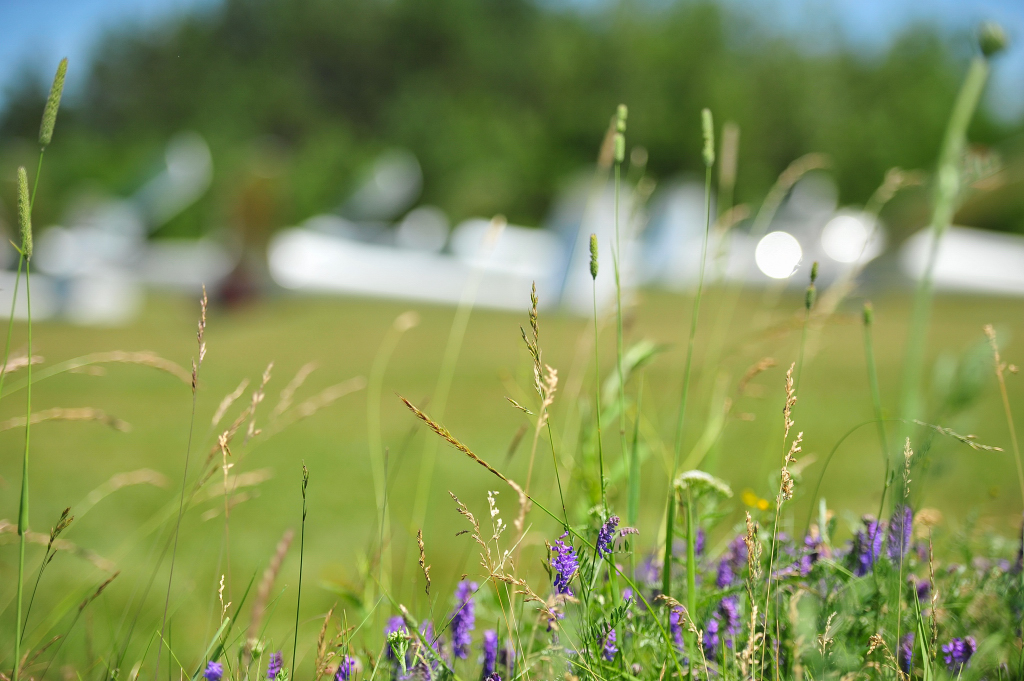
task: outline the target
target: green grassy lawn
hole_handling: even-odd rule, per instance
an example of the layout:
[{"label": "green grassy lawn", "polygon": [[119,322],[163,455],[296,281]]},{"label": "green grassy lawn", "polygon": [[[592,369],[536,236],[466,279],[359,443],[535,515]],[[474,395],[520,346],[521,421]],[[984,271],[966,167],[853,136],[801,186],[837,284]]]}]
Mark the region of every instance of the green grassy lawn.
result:
[{"label": "green grassy lawn", "polygon": [[[237,603],[251,575],[262,570],[284,530],[299,527],[301,462],[310,470],[301,651],[313,645],[320,615],[356,583],[378,531],[368,448],[366,389],[347,396],[273,437],[233,443],[233,474],[263,471],[270,477],[238,498],[231,510],[227,555],[222,497],[200,501],[183,520],[172,598],[174,649],[200,651],[211,634],[218,577],[230,567],[229,599]],[[268,362],[274,361],[273,377],[257,414],[257,427],[265,426],[284,386],[307,361],[318,365],[296,396],[297,403],[353,376],[367,376],[380,343],[397,314],[417,309],[422,322],[403,336],[388,367],[382,390],[382,435],[388,449],[396,596],[425,614],[429,607],[416,562],[411,510],[426,432],[396,397],[399,392],[435,416],[430,405],[454,309],[383,301],[280,296],[236,311],[211,307],[195,417],[192,470],[216,442],[210,419],[221,399],[247,377],[256,384]],[[85,646],[101,661],[108,653],[126,604],[141,595],[167,532],[145,532],[155,515],[176,511],[192,407],[189,386],[167,374],[139,366],[112,364],[97,372],[66,373],[33,386],[33,412],[54,407],[96,407],[131,424],[130,433],[93,422],[46,422],[32,428],[31,526],[45,533],[65,506],[79,509],[89,493],[119,473],[151,468],[166,477],[166,486],[128,486],[99,501],[64,537],[116,563],[122,573],[76,629],[68,647]],[[721,295],[713,290],[704,301],[684,455],[697,443],[709,413],[722,409],[715,390],[734,401],[724,429],[705,464],[736,489],[731,511],[740,518],[744,490],[772,499],[768,475],[782,462],[781,411],[785,369],[797,358],[802,295],[785,296],[766,313],[761,292],[744,298],[720,349],[722,373],[700,372]],[[510,441],[526,420],[504,397],[533,406],[530,365],[518,328],[527,323],[525,299],[522,314],[473,311],[443,423],[475,452],[518,480],[526,478],[530,435],[507,460]],[[1010,534],[1019,524],[1021,505],[1005,419],[991,372],[977,401],[941,423],[1008,450],[1002,453],[975,451],[947,437],[934,440],[930,467],[915,481],[925,485],[923,505],[942,510],[946,535],[973,524]],[[871,417],[858,301],[811,332],[795,416],[807,464],[790,523],[801,533],[811,490],[829,450],[849,428]],[[626,319],[628,343],[647,338],[668,347],[644,369],[641,546],[654,547],[662,514],[690,307],[689,298],[646,291]],[[448,446],[441,446],[424,531],[434,585],[430,602],[443,612],[454,579],[477,570],[475,549],[447,492],[453,491],[481,517],[486,517],[486,490],[497,489],[505,520],[513,518],[516,499],[497,480]],[[100,350],[151,350],[187,368],[195,351],[196,301],[152,295],[142,316],[126,328],[98,329],[43,322],[34,328],[35,350],[50,364]],[[543,359],[559,370],[560,382],[552,418],[556,450],[565,463],[575,458],[581,392],[587,405],[594,392],[589,320],[541,312]],[[1018,361],[1016,340],[1024,336],[1021,300],[946,296],[936,299],[929,348],[929,380],[940,380],[953,358],[983,340],[982,324],[997,324],[1008,363]],[[821,491],[842,519],[877,512],[883,469],[875,427],[869,424],[847,440],[830,466]],[[910,301],[896,294],[876,300],[876,348],[884,407],[895,416]],[[48,570],[29,624],[29,641],[44,634],[36,627],[61,602],[72,608],[106,576],[80,557],[62,554]],[[23,429],[0,432],[0,518],[16,521]],[[269,633],[279,642],[290,639],[298,565],[297,538],[274,593],[282,593]],[[0,551],[0,633],[11,636],[17,556],[15,535],[5,533]],[[140,651],[158,626],[166,587],[166,569],[156,579],[132,646]],[[534,490],[540,500],[557,506],[550,450],[543,441],[537,452]],[[779,364],[755,378],[743,396],[735,388],[749,366],[768,355]],[[614,368],[614,326],[605,324],[600,345],[604,376]],[[617,423],[605,424],[605,450],[610,469],[620,463]],[[24,414],[24,391],[0,402],[0,420]],[[622,484],[610,488],[611,502],[624,516],[626,495]],[[1024,411],[1019,377],[1009,376],[1010,400]],[[529,520],[554,535],[558,528],[535,510]],[[224,419],[229,422],[248,401],[252,384]],[[28,556],[33,578],[42,548],[33,545]],[[14,348],[24,348],[25,327],[17,326]],[[538,566],[542,546],[523,554]]]}]

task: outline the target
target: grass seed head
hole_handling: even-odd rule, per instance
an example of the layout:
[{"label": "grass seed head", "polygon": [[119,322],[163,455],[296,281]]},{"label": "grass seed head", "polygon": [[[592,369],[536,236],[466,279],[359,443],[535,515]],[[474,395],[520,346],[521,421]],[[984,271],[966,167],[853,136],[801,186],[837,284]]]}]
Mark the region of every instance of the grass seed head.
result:
[{"label": "grass seed head", "polygon": [[67,58],[63,58],[59,63],[45,106],[40,128],[39,143],[45,148],[51,141],[56,119],[60,104],[68,62]]},{"label": "grass seed head", "polygon": [[19,167],[17,171],[18,193],[18,213],[19,223],[22,239],[22,243],[21,247],[22,253],[26,260],[31,258],[33,248],[31,218],[31,204],[29,194],[27,173],[24,167]]},{"label": "grass seed head", "polygon": [[714,165],[715,159],[715,147],[713,118],[710,109],[706,108],[702,110],[703,150],[703,158],[705,166],[710,167]]},{"label": "grass seed head", "polygon": [[596,234],[590,234],[590,271],[592,278],[596,280],[596,277],[598,273],[598,244]]}]

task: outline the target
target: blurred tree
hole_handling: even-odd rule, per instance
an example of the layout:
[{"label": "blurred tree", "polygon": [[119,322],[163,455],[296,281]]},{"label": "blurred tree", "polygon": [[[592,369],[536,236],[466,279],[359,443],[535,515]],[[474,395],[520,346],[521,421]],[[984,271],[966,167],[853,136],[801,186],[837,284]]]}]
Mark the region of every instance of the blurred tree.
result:
[{"label": "blurred tree", "polygon": [[[121,193],[140,185],[169,135],[185,128],[196,129],[211,142],[217,172],[212,193],[164,228],[168,234],[192,234],[230,222],[232,193],[250,145],[269,139],[287,152],[280,156],[288,181],[277,217],[284,225],[339,205],[358,170],[387,146],[406,146],[418,156],[425,172],[424,200],[442,206],[454,219],[503,212],[514,222],[537,223],[566,175],[593,160],[610,114],[621,100],[630,104],[630,142],[650,148],[650,169],[659,176],[697,171],[700,165],[699,109],[710,105],[719,121],[735,120],[743,130],[737,200],[756,201],[793,158],[813,150],[833,156],[843,202],[865,201],[890,166],[931,169],[972,42],[919,27],[905,33],[883,54],[865,56],[843,45],[829,52],[810,50],[765,29],[754,19],[712,2],[624,0],[599,11],[558,10],[523,0],[226,0],[150,33],[114,32],[102,40],[81,99],[71,105],[49,154],[52,189],[70,189],[86,180]],[[0,148],[5,160],[21,148],[10,141],[35,137],[43,92],[27,78],[0,118]],[[982,112],[972,131],[973,140],[990,143],[1008,134]],[[42,206],[45,216],[53,218],[58,207]]]}]

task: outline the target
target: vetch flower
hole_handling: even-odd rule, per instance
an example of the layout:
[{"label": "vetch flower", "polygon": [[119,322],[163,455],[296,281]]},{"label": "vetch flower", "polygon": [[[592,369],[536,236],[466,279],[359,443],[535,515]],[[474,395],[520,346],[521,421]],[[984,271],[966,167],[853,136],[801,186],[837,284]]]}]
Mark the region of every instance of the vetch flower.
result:
[{"label": "vetch flower", "polygon": [[620,520],[619,516],[613,515],[602,525],[599,531],[596,546],[598,555],[603,558],[611,554],[613,547],[613,543]]},{"label": "vetch flower", "polygon": [[854,565],[854,572],[856,576],[863,576],[871,572],[881,552],[883,536],[881,524],[870,516],[863,516],[864,528],[856,533],[851,554]]},{"label": "vetch flower", "polygon": [[557,541],[552,549],[556,554],[551,561],[551,566],[555,571],[554,586],[557,593],[565,595],[574,595],[570,588],[570,583],[578,570],[579,564],[575,549],[571,544],[567,545],[563,540],[569,535],[566,531]]},{"label": "vetch flower", "polygon": [[670,632],[677,649],[682,650],[684,646],[684,643],[682,629],[682,610],[679,608],[675,608],[670,613]]},{"label": "vetch flower", "polygon": [[[401,633],[407,633],[407,629],[405,625],[404,620],[401,616],[393,616],[388,621],[384,630],[385,639],[390,639],[393,635]],[[390,660],[395,660],[396,658],[394,647],[391,643],[387,643],[386,658]]]},{"label": "vetch flower", "polygon": [[352,656],[346,655],[342,657],[335,674],[335,681],[349,681],[356,670],[356,660]]},{"label": "vetch flower", "polygon": [[471,642],[471,632],[475,627],[475,604],[472,597],[478,587],[477,583],[463,580],[458,585],[455,594],[457,604],[455,613],[451,616],[452,647],[454,656],[460,659],[467,659]]},{"label": "vetch flower", "polygon": [[204,678],[208,681],[221,681],[223,674],[223,666],[221,663],[213,661],[209,661],[207,666],[203,673]]},{"label": "vetch flower", "polygon": [[913,511],[909,505],[899,504],[895,509],[889,523],[887,541],[887,555],[895,564],[900,561],[911,545],[913,517]]},{"label": "vetch flower", "polygon": [[912,670],[913,655],[915,639],[915,632],[910,632],[903,636],[900,642],[898,652],[898,660],[901,671],[909,675]]},{"label": "vetch flower", "polygon": [[704,650],[707,657],[714,658],[720,643],[719,628],[720,630],[720,615],[716,612],[711,617],[707,623],[703,639]]},{"label": "vetch flower", "polygon": [[492,630],[487,630],[483,633],[482,662],[482,667],[481,676],[485,679],[489,678],[495,671],[498,653],[498,637],[496,631]]},{"label": "vetch flower", "polygon": [[[719,606],[719,612],[723,619],[726,626],[726,632],[730,637],[734,637],[740,633],[741,627],[741,623],[738,608],[738,596],[733,595],[723,598]],[[731,647],[731,639],[726,643]]]},{"label": "vetch flower", "polygon": [[267,671],[267,677],[268,681],[272,681],[277,678],[283,667],[283,660],[281,652],[278,651],[271,654]]},{"label": "vetch flower", "polygon": [[944,654],[944,660],[948,670],[954,674],[960,674],[963,668],[969,665],[970,658],[976,652],[977,646],[974,637],[970,636],[962,638],[954,638],[948,643],[942,646],[942,651]]},{"label": "vetch flower", "polygon": [[609,662],[613,661],[618,649],[616,645],[617,636],[614,628],[609,628],[602,641],[602,655],[605,660]]}]

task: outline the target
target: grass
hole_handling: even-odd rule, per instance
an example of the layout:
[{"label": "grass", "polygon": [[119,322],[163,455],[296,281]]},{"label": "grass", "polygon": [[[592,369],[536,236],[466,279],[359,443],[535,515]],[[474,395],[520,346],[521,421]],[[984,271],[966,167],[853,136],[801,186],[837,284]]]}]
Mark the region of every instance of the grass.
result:
[{"label": "grass", "polygon": [[[376,533],[363,393],[357,393],[266,443],[246,460],[241,472],[269,468],[275,476],[261,486],[260,497],[236,506],[232,514],[232,563],[239,576],[263,568],[285,528],[296,527],[292,474],[303,457],[319,483],[309,489],[310,518],[306,545],[307,613],[323,611],[357,580],[354,566],[364,559]],[[33,477],[33,515],[40,528],[55,522],[64,506],[75,505],[115,474],[149,467],[172,479],[179,472],[190,389],[173,377],[144,368],[114,364],[101,376],[68,373],[36,384],[33,399],[38,408],[94,406],[129,422],[133,429],[125,434],[100,425],[54,422],[35,427],[33,441]],[[268,386],[268,413],[285,382],[308,360],[319,362],[304,389],[306,395],[366,370],[394,318],[409,306],[382,301],[278,298],[234,313],[213,308],[207,332],[208,353],[199,395],[197,429],[203,433],[222,396],[233,390],[244,375],[257,382],[264,364],[274,359],[278,380]],[[444,424],[487,459],[500,462],[523,417],[503,399],[516,389],[528,394],[531,362],[517,335],[524,315],[476,311],[470,321]],[[953,528],[973,513],[978,526],[1012,534],[1020,517],[1016,473],[994,376],[979,403],[949,426],[1007,448],[1003,454],[977,452],[940,441],[924,505],[940,507]],[[803,451],[821,459],[849,426],[873,417],[861,346],[859,310],[852,308],[824,330],[816,353],[807,357],[799,419],[809,424]],[[392,498],[411,498],[416,488],[414,456],[424,437],[397,399],[386,399],[396,391],[421,401],[432,393],[453,310],[420,305],[421,322],[394,351],[383,392],[382,439],[392,450]],[[193,353],[194,301],[155,297],[132,327],[100,330],[37,322],[35,351],[51,362],[109,348],[149,349],[185,365]],[[445,500],[447,488],[479,504],[496,482],[447,451],[441,452],[424,533],[438,593],[473,565],[473,554]],[[175,646],[201,648],[219,575],[214,572],[220,541],[220,520],[203,522],[194,511],[184,519],[178,561],[186,567],[176,578]],[[174,496],[173,483],[162,489],[143,485],[124,488],[76,522],[65,538],[117,561],[125,574],[139,573],[148,557],[148,543],[124,554],[124,539]],[[785,367],[778,366],[756,379],[764,394],[739,400],[736,413],[757,413],[755,421],[731,419],[724,433],[718,467],[740,496],[745,488],[771,499],[760,442],[773,430],[773,398]],[[874,431],[869,426],[851,437],[840,451],[821,489],[831,508],[849,509],[851,516],[876,512],[883,468]],[[932,335],[938,346],[930,354],[957,353],[984,340],[982,325],[994,319],[1008,338],[1024,338],[1024,325],[1006,313],[1008,300],[942,296],[936,299]],[[878,375],[885,408],[892,413],[909,299],[896,295],[874,298]],[[630,314],[632,337],[668,342],[678,337],[677,319],[690,308],[687,298],[649,291]],[[644,412],[663,433],[671,422],[684,348],[674,346],[646,375]],[[77,558],[61,554],[47,572],[35,609],[47,613],[59,599],[54,584],[68,583],[84,590],[102,574]],[[570,367],[577,338],[591,321],[550,315],[544,318],[545,362]],[[737,378],[760,355],[795,356],[800,327],[793,325],[787,335],[746,347],[729,364]],[[111,588],[92,615],[95,632],[107,631],[131,594],[131,578]],[[652,453],[643,466],[643,490],[665,489],[668,451]],[[415,531],[394,518],[396,566],[414,565]],[[643,494],[639,527],[657,527],[664,500],[657,494]],[[710,377],[695,374],[693,403],[696,423],[706,416]],[[795,292],[781,302],[775,320],[799,319],[803,296]],[[285,564],[280,582],[294,596],[298,566],[294,554]],[[422,589],[410,586],[395,593],[412,607],[425,605]],[[7,491],[18,479],[17,465],[8,457],[0,470]],[[1010,403],[1019,403],[1024,393],[1014,376],[1007,377]],[[16,494],[3,494],[2,518],[16,515]],[[14,576],[11,552],[4,552],[0,572],[6,581]],[[520,449],[508,469],[522,476],[527,453]],[[21,444],[18,432],[0,433],[6,451]],[[18,401],[4,400],[0,419],[20,413]],[[760,299],[755,291],[741,301],[739,319]],[[396,585],[414,578],[412,567],[397,567]],[[614,356],[614,337],[605,334],[602,355]],[[805,518],[806,499],[794,500],[794,517]],[[1015,356],[1013,341],[1000,343],[1007,362]],[[26,327],[15,327],[15,349],[24,343]],[[712,310],[721,291],[709,290],[705,302]],[[67,648],[83,647],[83,628]],[[640,543],[652,547],[656,538],[645,532]],[[556,421],[564,417],[565,403],[556,403]],[[545,458],[537,458],[538,474],[544,479]],[[608,465],[618,465],[618,452],[611,451]],[[737,497],[733,515],[744,506]],[[220,505],[214,499],[201,512]]]},{"label": "grass", "polygon": [[[187,437],[161,432],[177,394],[139,411],[141,393],[129,391],[122,406],[164,438],[143,449],[158,465],[112,475],[63,511],[49,535],[29,531],[29,434],[34,421],[49,428],[83,416],[122,432],[128,424],[89,405],[64,405],[33,413],[33,323],[29,306],[25,379],[7,386],[5,408],[23,388],[25,404],[13,653],[13,681],[62,663],[63,676],[138,677],[156,640],[153,679],[160,681],[165,648],[168,678],[289,681],[312,666],[314,681],[326,676],[459,681],[468,675],[498,681],[498,631],[470,663],[477,606],[504,631],[506,681],[531,678],[600,679],[675,678],[800,679],[808,665],[823,678],[856,672],[901,681],[922,678],[1024,675],[1020,622],[1024,606],[1024,525],[1013,540],[1021,507],[993,486],[987,510],[964,482],[1012,463],[1023,496],[1024,482],[1006,373],[1017,369],[1001,360],[1007,334],[969,318],[986,307],[980,300],[950,300],[932,383],[923,386],[932,298],[930,264],[917,289],[907,328],[904,296],[881,300],[878,307],[847,297],[842,278],[832,304],[815,307],[817,262],[800,306],[778,283],[756,302],[735,286],[705,292],[718,317],[707,361],[697,351],[705,260],[693,300],[653,295],[624,311],[620,281],[619,204],[627,109],[620,104],[614,130],[615,380],[600,384],[601,324],[595,308],[592,347],[596,378],[588,389],[587,321],[562,317],[543,344],[577,349],[575,355],[542,354],[537,285],[530,290],[529,325],[517,349],[508,348],[505,328],[515,315],[471,314],[476,281],[468,286],[451,323],[433,392],[426,392],[423,353],[438,341],[412,343],[420,372],[387,374],[399,336],[423,318],[422,333],[443,325],[445,309],[406,310],[381,326],[387,304],[294,318],[332,301],[280,298],[236,316],[235,339],[210,337],[204,287],[191,372],[164,359],[121,354],[65,360],[35,374],[55,398],[71,399],[72,365],[97,382],[110,369],[161,370],[163,390],[190,388]],[[990,57],[1006,42],[999,27],[987,26],[949,126],[939,165],[932,226],[937,239],[952,219],[961,150]],[[305,361],[283,384],[272,356],[246,402],[247,369],[210,377],[228,386],[212,393],[201,368],[209,347],[248,362],[273,349]],[[72,461],[110,460],[104,447],[91,452],[84,437],[62,438],[30,460],[48,482],[64,481]],[[898,473],[885,432],[889,349],[905,347],[899,429],[907,433]],[[679,359],[658,322],[691,314],[680,402],[666,396]],[[299,459],[302,473],[298,558],[280,571],[294,533],[283,482]],[[62,552],[60,584],[33,628],[28,627],[44,568]],[[19,167],[19,213],[28,300],[32,234],[26,171]],[[715,144],[710,110],[703,113],[707,247]],[[28,610],[22,613],[28,541],[45,545]],[[44,150],[52,135],[66,62],[61,63],[43,118],[40,141]],[[626,400],[627,381],[652,361],[659,365],[642,412],[643,375],[635,407]],[[997,432],[983,417],[1002,411],[1013,454],[971,431]],[[875,423],[885,459],[879,472],[862,453],[876,447],[858,430]],[[180,492],[166,499],[166,468],[185,451]],[[600,426],[619,417],[619,451],[605,451]],[[390,382],[413,417],[386,409],[381,395]],[[295,582],[295,623],[272,616]],[[535,424],[527,461],[515,456],[526,429],[524,412]],[[866,367],[867,385],[838,376],[860,358]],[[430,587],[432,582],[457,586],[455,611]],[[366,408],[345,409],[367,385],[361,370],[372,370]],[[238,618],[265,562],[247,627]],[[486,493],[491,531],[485,531],[472,511]],[[141,492],[150,509],[104,500]],[[711,473],[722,470],[744,487],[737,505],[729,485]],[[365,415],[367,428],[348,428],[336,412]],[[501,456],[502,431],[511,414],[520,422]],[[704,432],[682,428],[692,392],[695,419]],[[664,526],[652,533],[660,515],[658,489],[668,490]],[[552,422],[580,423],[556,442]],[[354,336],[351,319],[370,320],[378,325]],[[995,376],[1001,410],[985,406]],[[471,320],[493,338],[471,343]],[[309,575],[319,588],[303,602],[303,577]],[[239,572],[253,574],[241,594],[232,588]],[[861,338],[850,326],[863,323],[862,352],[844,346]],[[677,414],[673,441],[663,431],[674,406]],[[878,516],[856,513],[865,501],[877,504]],[[344,428],[336,435],[318,424],[330,418]],[[685,529],[674,523],[678,506],[685,505]],[[947,345],[967,329],[961,352]],[[632,528],[611,511],[625,505]],[[278,344],[252,337],[276,330]],[[799,488],[808,521],[800,530]],[[469,527],[449,535],[458,515]],[[481,372],[476,383],[462,375],[472,367]],[[906,327],[906,342],[885,338]],[[848,427],[858,410],[873,416]],[[82,532],[82,515],[100,507]],[[471,573],[491,583],[483,594]],[[592,425],[589,391],[598,396]],[[281,535],[272,559],[267,540]],[[180,580],[172,580],[181,547]],[[673,597],[685,583],[685,605]],[[935,541],[943,548],[936,571]]]}]

